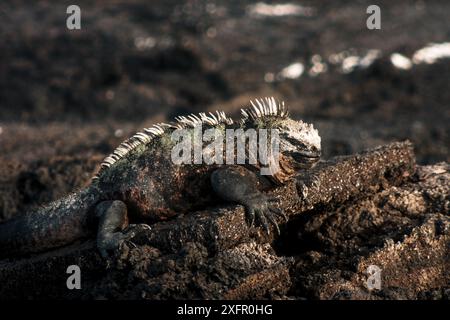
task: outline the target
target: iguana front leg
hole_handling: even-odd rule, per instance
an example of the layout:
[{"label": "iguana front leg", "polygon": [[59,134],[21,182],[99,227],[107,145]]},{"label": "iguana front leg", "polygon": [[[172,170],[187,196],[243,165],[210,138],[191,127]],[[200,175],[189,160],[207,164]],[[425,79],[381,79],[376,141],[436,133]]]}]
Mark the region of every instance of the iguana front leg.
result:
[{"label": "iguana front leg", "polygon": [[102,257],[107,257],[109,252],[117,249],[126,241],[131,239],[140,231],[151,228],[145,224],[129,224],[128,221],[127,208],[124,202],[116,200],[117,201],[103,201],[96,206],[96,214],[99,220],[97,235],[97,246]]},{"label": "iguana front leg", "polygon": [[279,227],[276,219],[276,215],[281,216],[287,220],[286,215],[280,210],[268,204],[274,199],[269,198],[257,189],[258,185],[258,179],[255,173],[241,166],[230,166],[216,169],[211,176],[211,182],[213,189],[219,197],[227,201],[235,202],[245,206],[250,223],[252,227],[256,217],[268,233],[270,232],[269,228],[268,221],[274,225],[279,235],[280,232]]}]

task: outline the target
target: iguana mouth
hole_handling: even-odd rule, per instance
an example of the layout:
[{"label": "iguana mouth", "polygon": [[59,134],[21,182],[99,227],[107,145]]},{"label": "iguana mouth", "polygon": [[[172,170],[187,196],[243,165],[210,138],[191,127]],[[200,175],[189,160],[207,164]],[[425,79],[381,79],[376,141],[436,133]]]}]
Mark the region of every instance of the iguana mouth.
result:
[{"label": "iguana mouth", "polygon": [[320,151],[298,151],[292,153],[292,158],[296,161],[300,163],[312,163],[316,162],[320,159],[321,153]]}]

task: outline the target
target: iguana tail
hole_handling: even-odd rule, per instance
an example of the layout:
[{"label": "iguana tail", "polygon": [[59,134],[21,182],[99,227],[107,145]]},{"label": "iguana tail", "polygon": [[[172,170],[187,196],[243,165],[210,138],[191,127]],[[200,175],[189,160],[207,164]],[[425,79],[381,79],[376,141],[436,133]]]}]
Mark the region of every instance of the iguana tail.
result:
[{"label": "iguana tail", "polygon": [[46,206],[24,214],[0,224],[0,258],[13,257],[26,254],[39,252],[69,244],[79,239],[87,237],[94,231],[92,227],[94,214],[90,214],[99,198],[98,193],[95,192],[94,188],[88,188],[78,192],[51,203]]}]

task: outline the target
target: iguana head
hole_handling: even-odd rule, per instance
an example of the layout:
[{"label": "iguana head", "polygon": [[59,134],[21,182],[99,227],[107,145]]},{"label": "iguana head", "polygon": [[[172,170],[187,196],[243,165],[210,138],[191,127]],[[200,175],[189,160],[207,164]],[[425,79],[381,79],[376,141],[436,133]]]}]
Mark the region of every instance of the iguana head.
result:
[{"label": "iguana head", "polygon": [[290,159],[290,164],[295,168],[308,168],[312,166],[320,159],[321,153],[321,139],[316,129],[314,129],[313,125],[291,119],[288,117],[281,120],[277,128],[279,130],[280,144],[280,151],[283,157]]},{"label": "iguana head", "polygon": [[321,153],[321,139],[318,132],[312,125],[299,120],[295,120],[289,117],[289,114],[283,102],[278,102],[273,98],[265,98],[256,100],[251,102],[252,108],[242,110],[243,117],[242,124],[245,126],[252,126],[260,128],[277,129],[279,140],[279,149],[280,157],[279,162],[281,171],[276,173],[278,180],[282,181],[295,174],[296,170],[301,169],[310,168],[320,159]]}]

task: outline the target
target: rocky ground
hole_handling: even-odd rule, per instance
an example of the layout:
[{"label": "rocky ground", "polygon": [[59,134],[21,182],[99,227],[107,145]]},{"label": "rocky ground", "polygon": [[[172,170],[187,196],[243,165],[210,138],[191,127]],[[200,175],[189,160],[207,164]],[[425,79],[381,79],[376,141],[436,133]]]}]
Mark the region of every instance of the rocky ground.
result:
[{"label": "rocky ground", "polygon": [[[267,16],[268,9],[251,1],[156,1],[148,2],[135,0],[103,2],[77,1],[82,11],[82,30],[67,31],[65,24],[67,2],[36,1],[33,5],[22,1],[3,1],[0,5],[0,102],[0,221],[51,201],[87,184],[103,158],[123,139],[141,127],[181,114],[219,109],[237,117],[239,109],[255,97],[272,95],[287,102],[293,116],[313,122],[321,133],[325,159],[404,139],[412,141],[418,166],[414,177],[328,208],[319,207],[290,220],[281,242],[246,242],[225,250],[214,257],[200,243],[188,243],[170,256],[149,244],[134,248],[107,274],[93,272],[90,293],[82,297],[145,298],[243,297],[335,299],[362,298],[389,299],[437,299],[449,297],[449,189],[448,163],[450,159],[449,58],[427,60],[417,53],[431,43],[444,44],[450,39],[449,4],[441,1],[377,1],[382,11],[382,30],[367,30],[366,23],[368,1],[302,1],[295,15]],[[383,269],[382,290],[369,293],[364,285],[367,267],[372,264]],[[33,292],[21,292],[19,283],[15,295],[35,297],[43,290],[43,295],[72,297],[70,293],[35,288]],[[403,70],[390,59],[395,52],[410,59],[411,67]],[[217,288],[228,287],[227,296],[217,296]],[[98,261],[88,254],[88,261]]]}]

